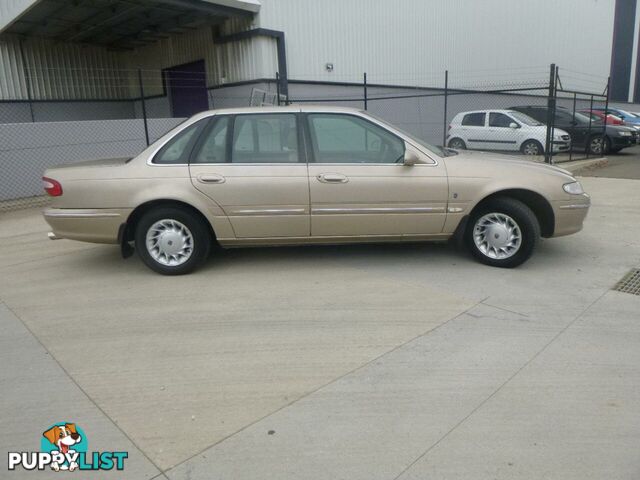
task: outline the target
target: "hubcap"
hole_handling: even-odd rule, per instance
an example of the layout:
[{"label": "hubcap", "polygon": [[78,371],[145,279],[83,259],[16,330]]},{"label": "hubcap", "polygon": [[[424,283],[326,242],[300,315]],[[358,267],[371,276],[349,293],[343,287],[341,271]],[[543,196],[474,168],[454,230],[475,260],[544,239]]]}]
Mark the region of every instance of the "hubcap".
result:
[{"label": "hubcap", "polygon": [[153,259],[159,263],[166,266],[179,266],[186,262],[192,254],[193,250],[193,238],[191,233],[187,227],[178,221],[171,219],[164,219],[156,222],[148,229],[146,236],[146,247],[148,252]]},{"label": "hubcap", "polygon": [[478,219],[474,227],[473,236],[474,242],[477,248],[486,256],[493,259],[504,259],[512,257],[520,248],[522,240],[522,233],[517,223],[510,216],[500,213],[489,213]]},{"label": "hubcap", "polygon": [[464,149],[463,143],[459,140],[456,140],[452,142],[451,148],[458,149]]},{"label": "hubcap", "polygon": [[603,144],[603,140],[600,138],[596,138],[591,141],[591,149],[592,153],[598,154],[602,153]]},{"label": "hubcap", "polygon": [[539,150],[537,144],[533,143],[527,143],[524,147],[523,152],[527,155],[537,155],[539,154]]}]

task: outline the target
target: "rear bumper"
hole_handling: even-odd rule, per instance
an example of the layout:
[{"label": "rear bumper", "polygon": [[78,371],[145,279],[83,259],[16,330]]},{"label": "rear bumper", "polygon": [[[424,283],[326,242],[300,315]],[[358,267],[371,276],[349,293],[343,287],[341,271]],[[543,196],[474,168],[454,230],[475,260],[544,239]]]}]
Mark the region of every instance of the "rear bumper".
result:
[{"label": "rear bumper", "polygon": [[52,230],[48,237],[52,239],[63,238],[89,242],[100,243],[117,244],[120,226],[125,223],[131,211],[130,209],[66,209],[50,208],[43,211],[44,219],[50,226]]},{"label": "rear bumper", "polygon": [[581,195],[576,195],[574,199],[557,201],[552,204],[555,216],[555,223],[553,237],[563,236],[575,233],[579,231],[583,228],[583,223],[591,206],[590,197],[586,194]]}]

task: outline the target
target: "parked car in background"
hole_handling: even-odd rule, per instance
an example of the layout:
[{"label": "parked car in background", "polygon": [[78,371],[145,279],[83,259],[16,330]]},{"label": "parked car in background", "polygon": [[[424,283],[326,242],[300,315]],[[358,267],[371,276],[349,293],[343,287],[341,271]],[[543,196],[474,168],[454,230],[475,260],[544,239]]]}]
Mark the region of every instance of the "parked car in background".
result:
[{"label": "parked car in background", "polygon": [[590,205],[590,198],[569,172],[552,166],[495,155],[453,151],[432,146],[395,127],[360,110],[326,106],[293,106],[231,109],[202,112],[179,125],[133,159],[99,160],[47,169],[43,182],[53,202],[43,213],[52,230],[50,237],[120,245],[125,256],[132,253],[132,244],[146,266],[162,274],[187,274],[207,259],[214,243],[224,247],[399,241],[441,241],[457,237],[481,263],[499,267],[514,267],[529,259],[541,237],[556,237],[579,232]]},{"label": "parked car in background", "polygon": [[581,110],[577,110],[581,113],[588,116],[591,116],[593,120],[599,120],[604,122],[606,116],[606,123],[612,125],[624,125],[625,122],[619,117],[615,115],[611,114],[606,114],[602,111],[598,110],[592,110],[585,109]]},{"label": "parked car in background", "polygon": [[[594,155],[600,155],[610,152],[615,153],[634,144],[634,135],[631,129],[623,126],[607,125],[600,121],[596,121],[580,112],[574,112],[562,107],[555,107],[554,127],[562,129],[571,135],[572,149],[587,150]],[[530,116],[542,123],[547,123],[548,107],[536,105],[510,107],[513,110],[518,111]]]},{"label": "parked car in background", "polygon": [[[547,129],[544,124],[520,112],[509,110],[478,110],[458,113],[453,119],[448,128],[447,146],[456,149],[511,151],[519,151],[527,155],[540,155],[544,153]],[[553,143],[553,152],[555,153],[569,150],[571,142],[570,135],[561,129],[555,129]]]},{"label": "parked car in background", "polygon": [[[606,111],[610,114],[612,114],[618,117],[623,121],[625,125],[636,125],[640,126],[640,117],[633,113],[628,111],[616,108],[609,107]],[[601,108],[594,108],[593,111],[599,111],[603,113],[605,110]]]},{"label": "parked car in background", "polygon": [[[623,121],[616,116],[609,113],[606,117],[606,121],[607,125],[615,125],[623,127],[628,128],[632,135],[633,142],[632,143],[636,144],[640,142],[640,125],[628,124]],[[604,112],[596,111],[583,110],[579,112],[582,113],[586,116],[591,118],[594,122],[604,122],[605,116]],[[613,123],[614,118],[618,123]]]}]

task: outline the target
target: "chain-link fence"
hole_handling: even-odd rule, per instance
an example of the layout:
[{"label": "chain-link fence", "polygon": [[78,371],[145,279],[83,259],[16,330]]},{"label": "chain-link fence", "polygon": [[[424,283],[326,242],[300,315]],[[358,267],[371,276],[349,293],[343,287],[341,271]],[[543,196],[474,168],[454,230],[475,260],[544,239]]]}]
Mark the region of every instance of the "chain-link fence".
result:
[{"label": "chain-link fence", "polygon": [[73,69],[45,69],[27,72],[24,98],[0,98],[0,211],[43,203],[41,175],[49,166],[86,160],[134,156],[187,117],[200,111],[215,108],[305,103],[348,106],[365,110],[430,143],[454,148],[531,155],[530,159],[555,163],[617,151],[637,141],[637,131],[631,126],[614,125],[613,117],[603,115],[608,108],[607,82],[593,77],[583,90],[568,88],[555,66],[502,71],[495,80],[492,72],[437,72],[429,79],[388,76],[349,78],[328,82],[306,79],[288,80],[288,97],[280,93],[281,80],[276,73],[273,79],[232,85],[207,85],[205,72],[194,63],[185,67],[151,70],[111,70],[84,72]]}]

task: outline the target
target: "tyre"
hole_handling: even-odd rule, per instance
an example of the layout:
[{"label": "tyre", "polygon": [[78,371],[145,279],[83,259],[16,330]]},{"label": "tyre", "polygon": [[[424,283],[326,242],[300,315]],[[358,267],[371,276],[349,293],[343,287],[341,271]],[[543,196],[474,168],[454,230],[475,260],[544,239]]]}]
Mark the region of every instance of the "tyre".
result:
[{"label": "tyre", "polygon": [[466,149],[466,145],[464,141],[462,139],[458,138],[454,138],[449,141],[448,146],[448,147],[453,149],[462,150]]},{"label": "tyre", "polygon": [[212,242],[211,235],[207,226],[200,217],[188,209],[177,207],[159,207],[144,214],[137,224],[135,231],[135,246],[142,261],[150,268],[159,273],[167,275],[178,275],[190,273],[208,258]]},{"label": "tyre", "polygon": [[506,268],[513,268],[523,263],[532,255],[540,240],[540,226],[537,218],[530,208],[518,200],[506,197],[498,197],[481,204],[475,209],[469,219],[465,233],[465,243],[475,258],[482,263],[492,266]]},{"label": "tyre", "polygon": [[536,140],[526,140],[521,147],[521,152],[526,155],[543,155],[544,151],[542,144]]},{"label": "tyre", "polygon": [[610,140],[606,137],[599,136],[595,136],[590,139],[588,146],[589,153],[595,155],[600,155],[604,154],[608,152],[610,147]]}]

